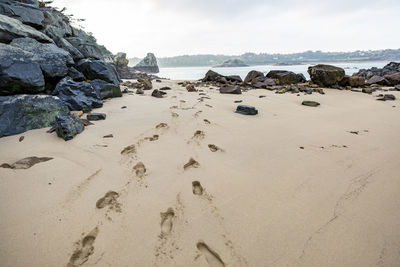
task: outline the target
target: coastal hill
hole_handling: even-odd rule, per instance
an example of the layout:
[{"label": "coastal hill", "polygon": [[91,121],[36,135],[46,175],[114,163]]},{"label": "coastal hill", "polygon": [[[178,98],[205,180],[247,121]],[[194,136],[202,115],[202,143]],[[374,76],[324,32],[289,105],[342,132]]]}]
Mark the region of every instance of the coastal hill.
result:
[{"label": "coastal hill", "polygon": [[226,61],[219,65],[214,66],[217,67],[244,67],[249,66],[242,61],[243,60],[237,59],[230,59]]},{"label": "coastal hill", "polygon": [[[186,55],[171,57],[161,57],[157,58],[160,67],[180,67],[203,66],[212,66],[220,64],[234,57],[249,65],[281,64],[300,63],[331,62],[356,62],[379,61],[396,61],[400,60],[400,49],[386,49],[384,50],[354,51],[355,52],[333,52],[311,51],[290,54],[246,53],[239,56],[225,55],[213,55],[209,54],[203,55]],[[129,58],[130,65],[134,65],[140,61],[140,58]]]}]

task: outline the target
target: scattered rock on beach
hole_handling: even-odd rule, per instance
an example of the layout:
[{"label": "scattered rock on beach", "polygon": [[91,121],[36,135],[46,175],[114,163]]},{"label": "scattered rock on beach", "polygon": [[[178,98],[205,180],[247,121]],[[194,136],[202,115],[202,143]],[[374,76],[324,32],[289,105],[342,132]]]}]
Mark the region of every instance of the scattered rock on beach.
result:
[{"label": "scattered rock on beach", "polygon": [[316,107],[320,105],[321,104],[315,101],[303,101],[302,104],[303,105],[311,107]]},{"label": "scattered rock on beach", "polygon": [[318,65],[309,67],[308,70],[309,75],[310,73],[311,80],[313,83],[318,85],[322,87],[331,87],[337,85],[344,78],[345,74],[345,73],[344,69],[335,66],[329,65],[320,64]]},{"label": "scattered rock on beach", "polygon": [[190,84],[186,86],[186,90],[189,92],[197,92],[197,91],[194,85],[192,84]]},{"label": "scattered rock on beach", "polygon": [[301,74],[297,74],[293,72],[289,71],[281,70],[271,70],[266,76],[267,78],[274,79],[278,80],[280,85],[287,85],[306,82],[306,78]]},{"label": "scattered rock on beach", "polygon": [[221,87],[219,91],[220,91],[221,94],[241,94],[242,92],[241,88],[238,86],[224,86],[222,87]]},{"label": "scattered rock on beach", "polygon": [[102,113],[89,113],[91,114],[87,114],[87,120],[92,121],[105,120],[106,118],[106,114]]},{"label": "scattered rock on beach", "polygon": [[390,94],[384,94],[386,95],[382,95],[378,96],[381,97],[376,100],[383,101],[392,101],[396,100],[396,97],[394,95]]},{"label": "scattered rock on beach", "polygon": [[22,159],[12,164],[5,163],[1,165],[0,166],[0,167],[4,168],[17,169],[28,169],[37,164],[42,162],[46,162],[51,160],[54,158],[48,157],[29,157]]},{"label": "scattered rock on beach", "polygon": [[258,110],[255,107],[251,106],[243,105],[239,105],[236,110],[236,114],[237,113],[244,115],[256,115],[258,114]]},{"label": "scattered rock on beach", "polygon": [[62,116],[56,116],[55,130],[58,136],[66,141],[72,140],[75,136],[81,133],[84,129],[84,125],[82,121],[79,117],[74,114],[70,115]]},{"label": "scattered rock on beach", "polygon": [[261,72],[255,70],[251,70],[253,71],[250,71],[247,75],[244,80],[244,83],[255,83],[253,82],[256,78],[260,77],[263,77],[264,79],[264,74]]},{"label": "scattered rock on beach", "polygon": [[162,91],[160,91],[156,89],[152,92],[151,96],[158,98],[163,98],[163,97],[166,93]]}]

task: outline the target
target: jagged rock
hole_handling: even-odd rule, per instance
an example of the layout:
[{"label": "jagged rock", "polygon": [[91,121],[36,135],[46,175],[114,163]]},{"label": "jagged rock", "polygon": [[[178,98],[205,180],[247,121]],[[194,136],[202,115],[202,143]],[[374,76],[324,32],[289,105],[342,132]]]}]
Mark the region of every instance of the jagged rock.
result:
[{"label": "jagged rock", "polygon": [[376,76],[373,76],[369,79],[366,81],[367,86],[368,85],[376,84],[385,86],[387,85],[390,85],[390,82],[386,79],[383,77],[375,75]]},{"label": "jagged rock", "polygon": [[84,131],[84,125],[82,121],[77,115],[73,114],[69,114],[67,115],[62,116],[58,116],[56,117],[55,130],[56,132],[58,137],[62,138],[66,141],[68,141],[72,139],[77,135]]},{"label": "jagged rock", "polygon": [[13,40],[10,44],[11,45],[32,53],[35,55],[35,59],[39,64],[42,70],[45,77],[65,77],[68,73],[68,66],[74,64],[74,62],[70,54],[66,51],[60,48],[53,44],[44,44],[37,41],[31,38],[18,38]]},{"label": "jagged rock", "polygon": [[311,107],[316,107],[320,105],[321,104],[315,101],[303,101],[302,104],[303,105]]},{"label": "jagged rock", "polygon": [[237,75],[232,75],[228,76],[225,76],[226,80],[232,82],[242,83],[243,81],[241,77]]},{"label": "jagged rock", "polygon": [[384,78],[389,81],[391,85],[396,85],[400,84],[400,72],[397,72],[392,74],[386,75],[385,74]]},{"label": "jagged rock", "polygon": [[237,105],[236,113],[238,113],[244,115],[256,115],[258,114],[258,110],[255,107],[251,106],[243,105],[239,105],[238,107]]},{"label": "jagged rock", "polygon": [[158,98],[163,98],[163,97],[166,93],[162,91],[160,91],[156,89],[152,92],[151,96]]},{"label": "jagged rock", "polygon": [[15,95],[13,96],[0,96],[0,137],[19,134],[29,130],[50,127],[54,122],[57,115],[67,115],[69,111],[66,105],[57,97],[45,95]]},{"label": "jagged rock", "polygon": [[40,42],[47,43],[54,43],[49,37],[30,26],[24,24],[20,21],[16,19],[0,14],[0,42],[5,43],[10,43],[13,39],[23,37],[27,37],[32,38]]},{"label": "jagged rock", "polygon": [[365,85],[365,80],[363,77],[353,76],[347,76],[347,75],[338,83],[342,86],[347,87],[345,86],[356,87],[361,87]]},{"label": "jagged rock", "polygon": [[92,121],[105,120],[106,118],[106,114],[102,113],[89,113],[91,114],[87,114],[87,120]]},{"label": "jagged rock", "polygon": [[57,46],[69,52],[72,57],[74,61],[78,61],[84,58],[83,54],[77,49],[69,42],[63,38],[64,34],[60,32],[59,28],[57,28],[53,26],[47,26],[45,30],[43,32],[53,40]]},{"label": "jagged rock", "polygon": [[101,99],[112,98],[117,97],[121,97],[122,95],[122,93],[120,87],[115,85],[111,83],[106,82],[102,80],[97,79],[90,82],[90,83],[93,87],[96,90],[100,93]]},{"label": "jagged rock", "polygon": [[295,73],[290,71],[278,70],[271,70],[266,76],[267,78],[274,79],[278,80],[280,85],[287,85],[306,82],[304,75]]},{"label": "jagged rock", "polygon": [[77,82],[73,81],[70,77],[66,77],[59,82],[56,87],[52,94],[59,97],[65,104],[70,110],[74,110],[76,111],[83,110],[84,112],[89,111],[93,108],[99,108],[103,106],[102,100],[101,99],[100,92],[93,88],[91,84],[86,82]]},{"label": "jagged rock", "polygon": [[241,94],[242,92],[240,87],[238,86],[224,86],[219,89],[221,90],[219,90],[221,94]]},{"label": "jagged rock", "polygon": [[[72,36],[73,34],[73,29],[71,25],[70,24],[70,19],[65,15],[61,12],[53,8],[42,8],[45,19],[44,18],[43,24],[45,28],[45,33],[47,34],[46,30],[50,28],[52,28],[51,32],[59,37],[63,38],[68,36]],[[51,35],[50,37],[53,39]]]},{"label": "jagged rock", "polygon": [[34,54],[12,46],[0,43],[0,95],[8,95],[22,93],[39,93],[44,91],[45,81],[39,64],[36,59]]},{"label": "jagged rock", "polygon": [[70,77],[75,81],[79,81],[77,82],[85,81],[86,79],[84,75],[73,67],[71,67],[68,70],[68,74],[66,75]]},{"label": "jagged rock", "polygon": [[194,85],[192,84],[190,84],[186,86],[186,90],[189,92],[197,92],[197,91]]},{"label": "jagged rock", "polygon": [[260,82],[260,80],[255,81],[256,79],[260,77],[265,78],[263,73],[255,70],[253,70],[249,72],[246,77],[244,81],[244,83],[248,83],[257,84],[255,83]]},{"label": "jagged rock", "polygon": [[43,27],[44,15],[42,11],[36,6],[15,1],[2,0],[0,3],[0,14],[16,19],[27,25],[31,26],[37,29],[42,29]]},{"label": "jagged rock", "polygon": [[146,57],[136,65],[133,69],[136,70],[148,73],[157,73],[159,72],[159,68],[157,64],[157,60],[154,54],[152,53],[148,53]]},{"label": "jagged rock", "polygon": [[224,77],[224,76],[214,71],[210,70],[206,73],[206,74],[204,78],[201,80],[204,82],[216,82],[219,78]]},{"label": "jagged rock", "polygon": [[99,79],[112,83],[117,86],[119,86],[120,79],[118,74],[116,70],[113,65],[110,64],[100,60],[86,59],[82,59],[84,60],[81,60],[76,64],[76,68],[84,74],[87,79],[92,80]]},{"label": "jagged rock", "polygon": [[142,90],[151,90],[153,88],[152,81],[149,79],[138,79],[138,82],[142,85],[140,86],[144,89]]},{"label": "jagged rock", "polygon": [[362,69],[358,72],[352,75],[355,76],[364,77],[365,79],[369,79],[374,76],[379,76],[384,77],[382,76],[393,74],[397,72],[400,72],[400,63],[392,62],[390,62],[390,63],[386,65],[381,69],[374,67],[370,69]]},{"label": "jagged rock", "polygon": [[344,69],[335,66],[319,64],[319,65],[309,67],[308,70],[309,75],[310,73],[311,81],[315,84],[325,87],[331,87],[337,85],[344,78],[345,74],[345,73]]}]

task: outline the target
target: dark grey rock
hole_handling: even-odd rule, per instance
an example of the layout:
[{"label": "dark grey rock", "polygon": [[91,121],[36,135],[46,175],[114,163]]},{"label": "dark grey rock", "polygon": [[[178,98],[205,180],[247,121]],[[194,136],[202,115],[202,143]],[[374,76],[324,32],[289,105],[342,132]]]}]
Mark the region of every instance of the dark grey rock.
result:
[{"label": "dark grey rock", "polygon": [[69,115],[59,116],[56,117],[55,130],[58,136],[58,137],[62,138],[66,141],[68,141],[72,139],[77,135],[84,131],[84,125],[82,121],[77,115],[73,114],[67,114]]},{"label": "dark grey rock", "polygon": [[384,78],[389,81],[392,86],[400,84],[400,72],[397,72],[392,74],[386,75],[385,74]]},{"label": "dark grey rock", "polygon": [[156,89],[152,92],[151,96],[158,98],[163,98],[163,97],[166,93],[162,91]]},{"label": "dark grey rock", "polygon": [[386,79],[383,77],[375,75],[376,76],[373,76],[366,81],[366,84],[369,85],[376,84],[385,86],[389,86],[390,84],[390,82]]},{"label": "dark grey rock", "polygon": [[309,67],[308,70],[309,75],[310,73],[311,81],[315,84],[325,87],[330,87],[338,85],[339,82],[344,78],[345,74],[345,73],[344,69],[335,66],[319,64],[319,65]]},{"label": "dark grey rock", "polygon": [[358,72],[352,75],[355,76],[364,77],[365,79],[369,79],[374,76],[380,76],[382,77],[386,75],[390,75],[400,71],[400,63],[392,62],[390,62],[390,63],[386,65],[381,69],[374,67],[370,69],[362,69]]},{"label": "dark grey rock", "polygon": [[83,54],[70,43],[66,40],[64,38],[64,31],[63,33],[62,29],[60,33],[60,29],[53,26],[47,26],[45,30],[43,32],[53,40],[57,46],[69,52],[72,57],[74,61],[78,61],[84,58]]},{"label": "dark grey rock", "polygon": [[377,100],[382,101],[392,101],[396,100],[396,97],[394,95],[390,94],[386,94],[384,95],[377,99]]},{"label": "dark grey rock", "polygon": [[103,80],[107,82],[112,83],[117,86],[119,86],[120,79],[118,74],[114,66],[110,64],[100,60],[86,59],[82,59],[84,60],[80,60],[76,65],[76,68],[84,74],[87,79],[92,80],[98,79]]},{"label": "dark grey rock", "polygon": [[267,78],[274,79],[278,80],[280,85],[287,85],[306,82],[304,75],[295,73],[290,71],[280,70],[271,70],[266,76]]},{"label": "dark grey rock", "polygon": [[5,43],[10,43],[13,39],[23,37],[29,37],[44,43],[54,43],[49,37],[30,26],[24,24],[20,21],[16,19],[0,14],[0,42]]},{"label": "dark grey rock", "polygon": [[206,74],[204,78],[201,80],[204,82],[214,82],[218,81],[221,77],[225,77],[224,76],[212,70],[209,70]]},{"label": "dark grey rock", "polygon": [[91,114],[87,114],[87,120],[92,121],[105,120],[106,118],[106,114],[102,113],[89,113]]},{"label": "dark grey rock", "polygon": [[122,95],[122,93],[120,87],[121,86],[117,86],[112,83],[109,83],[105,81],[98,79],[91,81],[90,83],[93,87],[96,90],[100,93],[101,99],[112,98],[117,97],[121,97]]},{"label": "dark grey rock", "polygon": [[375,91],[377,90],[373,88],[363,88],[362,91],[362,93],[371,94]]},{"label": "dark grey rock", "polygon": [[311,107],[316,107],[320,105],[321,104],[315,101],[303,101],[302,104],[303,105]]},{"label": "dark grey rock", "polygon": [[171,90],[171,88],[169,87],[161,87],[163,88],[158,89],[162,91]]},{"label": "dark grey rock", "polygon": [[85,112],[89,111],[93,108],[99,108],[103,106],[102,100],[101,99],[100,92],[93,88],[91,84],[86,82],[77,82],[73,81],[70,77],[66,77],[59,82],[56,87],[52,94],[59,97],[68,107],[71,110],[81,110]]},{"label": "dark grey rock", "polygon": [[253,70],[249,72],[246,77],[244,81],[245,83],[249,83],[253,84],[254,82],[254,84],[258,82],[260,82],[260,80],[255,80],[260,77],[264,78],[264,74],[261,72],[254,70]]},{"label": "dark grey rock", "polygon": [[219,89],[221,90],[219,90],[221,94],[241,94],[242,92],[240,87],[238,86],[224,86]]},{"label": "dark grey rock", "polygon": [[45,95],[16,95],[12,96],[0,96],[0,137],[19,134],[29,130],[50,127],[54,122],[57,115],[67,115],[69,111],[66,105],[57,97]]},{"label": "dark grey rock", "polygon": [[4,0],[0,2],[0,14],[16,19],[27,25],[31,26],[37,29],[42,29],[43,27],[44,15],[42,11],[36,6],[31,4],[31,5],[15,1],[10,1]]},{"label": "dark grey rock", "polygon": [[345,75],[343,79],[339,82],[339,85],[342,86],[347,87],[345,86],[356,87],[361,87],[365,85],[365,78],[356,76],[349,76]]},{"label": "dark grey rock", "polygon": [[86,79],[84,75],[73,67],[70,67],[68,70],[68,74],[66,74],[70,77],[75,81],[82,82],[80,81],[85,81]]},{"label": "dark grey rock", "polygon": [[226,76],[224,77],[228,80],[227,81],[233,82],[242,83],[243,81],[241,77],[237,75],[232,75],[228,76]]},{"label": "dark grey rock", "polygon": [[23,93],[39,93],[44,91],[45,81],[39,63],[38,63],[34,54],[12,46],[0,43],[0,95],[7,95]]},{"label": "dark grey rock", "polygon": [[258,110],[255,107],[251,106],[243,105],[239,105],[236,110],[236,114],[237,113],[244,115],[256,115],[258,114]]},{"label": "dark grey rock", "polygon": [[132,68],[135,70],[144,72],[149,73],[157,73],[159,72],[159,68],[157,62],[157,60],[154,54],[152,53],[148,53],[147,56],[134,67]]}]

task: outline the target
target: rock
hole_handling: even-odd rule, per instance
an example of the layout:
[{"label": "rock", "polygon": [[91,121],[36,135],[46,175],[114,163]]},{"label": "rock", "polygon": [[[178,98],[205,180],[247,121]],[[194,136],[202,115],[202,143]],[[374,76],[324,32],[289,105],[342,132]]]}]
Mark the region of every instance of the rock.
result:
[{"label": "rock", "polygon": [[103,136],[103,138],[113,138],[114,137],[113,134],[110,134]]},{"label": "rock", "polygon": [[142,89],[137,89],[136,92],[136,94],[143,95],[144,94],[144,90]]},{"label": "rock", "polygon": [[18,20],[4,15],[0,15],[0,43],[10,43],[13,39],[23,37],[27,37],[32,38],[40,42],[47,43],[54,43],[49,37],[30,26],[24,24]]},{"label": "rock", "polygon": [[157,73],[159,72],[159,68],[157,64],[157,60],[154,54],[152,53],[148,53],[147,56],[134,67],[132,68],[135,70],[144,72],[149,73]]},{"label": "rock", "polygon": [[381,69],[374,67],[370,69],[360,69],[358,73],[352,74],[355,76],[364,77],[365,79],[369,79],[374,76],[379,76],[383,77],[384,76],[393,74],[397,72],[400,72],[400,63],[392,62],[391,62],[385,66]]},{"label": "rock", "polygon": [[112,83],[117,86],[119,86],[120,79],[118,74],[114,66],[110,64],[100,60],[86,59],[84,59],[79,61],[76,65],[77,69],[83,73],[87,79],[92,80],[98,79],[103,80],[107,82]]},{"label": "rock", "polygon": [[39,64],[36,60],[34,54],[12,46],[0,43],[0,95],[6,95],[22,93],[39,93],[44,91],[45,81]]},{"label": "rock", "polygon": [[74,114],[70,114],[70,115],[61,116],[57,116],[56,119],[56,123],[55,125],[57,136],[64,139],[66,141],[68,141],[72,139],[77,135],[84,131],[84,125],[82,121],[79,117]]},{"label": "rock", "polygon": [[118,97],[122,97],[122,93],[120,87],[113,84],[114,83],[109,83],[105,81],[98,79],[91,81],[90,83],[94,89],[98,91],[100,94],[101,99],[113,98]]},{"label": "rock", "polygon": [[68,66],[74,64],[74,62],[70,54],[66,51],[60,48],[53,44],[44,44],[30,38],[19,38],[14,40],[9,44],[11,45],[32,53],[35,55],[35,59],[39,64],[42,70],[45,77],[55,78],[56,77],[65,77],[68,73]]},{"label": "rock", "polygon": [[158,89],[162,91],[171,90],[171,88],[169,87],[161,87],[163,88]]},{"label": "rock", "polygon": [[245,67],[249,66],[242,61],[243,60],[237,59],[231,59],[224,61],[222,64],[214,66],[218,68],[221,67]]},{"label": "rock", "polygon": [[241,94],[242,92],[240,87],[238,86],[224,86],[219,89],[221,90],[219,90],[221,94]]},{"label": "rock", "polygon": [[302,104],[303,105],[311,107],[316,107],[320,105],[321,104],[315,101],[303,101]]},{"label": "rock", "polygon": [[394,95],[390,94],[385,94],[384,96],[377,99],[377,100],[382,101],[392,101],[396,100],[396,97]]},{"label": "rock", "polygon": [[309,75],[310,73],[311,80],[313,83],[323,87],[331,87],[337,85],[344,78],[345,74],[345,73],[344,69],[335,66],[319,64],[319,65],[309,67],[308,70]]},{"label": "rock", "polygon": [[197,91],[194,85],[192,84],[190,84],[186,86],[186,90],[189,92],[197,92]]},{"label": "rock", "polygon": [[87,120],[92,121],[105,120],[106,118],[106,114],[102,113],[89,113],[91,114],[87,114]]},{"label": "rock", "polygon": [[13,96],[0,96],[0,137],[19,134],[29,130],[43,128],[52,126],[55,120],[55,117],[59,115],[66,115],[70,113],[66,105],[57,97],[45,95],[15,95]]},{"label": "rock", "polygon": [[114,64],[119,75],[122,79],[135,79],[134,74],[130,69],[128,66],[129,62],[129,61],[126,56],[127,56],[126,53],[119,52],[118,54],[114,56],[113,63]]},{"label": "rock", "polygon": [[305,76],[301,74],[297,74],[293,72],[281,70],[271,70],[266,76],[267,78],[274,79],[278,80],[280,85],[287,85],[306,82]]},{"label": "rock", "polygon": [[[254,81],[255,79],[260,77],[264,77],[264,74],[261,72],[254,70],[253,70],[249,72],[246,77],[244,81],[244,83],[253,83],[253,79]],[[256,83],[255,81],[254,83]]]},{"label": "rock", "polygon": [[138,79],[138,81],[141,85],[143,88],[143,90],[149,90],[153,89],[153,87],[151,79]]},{"label": "rock", "polygon": [[151,96],[158,98],[163,98],[163,95],[167,94],[166,93],[162,91],[160,91],[156,89],[152,92]]},{"label": "rock", "polygon": [[68,70],[67,76],[68,76],[74,80],[75,81],[81,82],[86,80],[86,77],[80,72],[73,67],[70,67]]},{"label": "rock", "polygon": [[45,30],[43,32],[53,40],[57,46],[69,52],[72,57],[76,62],[84,58],[83,54],[64,38],[64,33],[60,33],[58,28],[57,28],[53,26],[47,26]]},{"label": "rock", "polygon": [[236,114],[237,113],[244,115],[256,115],[258,114],[258,110],[255,107],[251,106],[243,105],[239,105],[236,110]]},{"label": "rock", "polygon": [[232,75],[228,76],[225,76],[226,80],[232,82],[242,83],[243,81],[241,77],[237,75]]},{"label": "rock", "polygon": [[363,88],[362,91],[362,93],[371,94],[375,91],[377,91],[373,88]]},{"label": "rock", "polygon": [[365,80],[363,77],[353,76],[349,76],[345,75],[341,81],[339,83],[340,86],[344,86],[344,87],[348,86],[353,87],[361,87],[365,85]]},{"label": "rock", "polygon": [[42,11],[38,7],[38,6],[21,3],[14,1],[10,1],[4,0],[0,2],[0,14],[16,19],[27,25],[31,26],[37,29],[42,29],[43,27],[44,15]]},{"label": "rock", "polygon": [[70,114],[74,114],[78,116],[78,117],[82,117],[84,113],[82,112],[84,111],[70,111]]},{"label": "rock", "polygon": [[11,165],[6,163],[1,165],[0,166],[0,167],[4,168],[17,169],[28,169],[37,164],[42,162],[46,162],[51,160],[54,158],[46,157],[28,157],[23,159],[22,159],[12,164]]},{"label": "rock", "polygon": [[396,85],[400,84],[400,72],[396,72],[398,73],[388,74],[390,75],[385,75],[384,78],[389,81],[391,85]]},{"label": "rock", "polygon": [[398,86],[395,86],[395,89],[398,91],[400,91],[400,85],[396,85]]},{"label": "rock", "polygon": [[68,107],[71,110],[82,110],[85,112],[89,111],[93,108],[99,108],[103,106],[101,99],[100,92],[93,88],[92,84],[85,82],[74,82],[71,78],[67,77],[59,82],[56,87],[52,94],[59,97]]},{"label": "rock", "polygon": [[201,80],[204,82],[216,82],[219,78],[224,77],[224,76],[214,71],[210,70],[206,73],[206,74],[204,78]]},{"label": "rock", "polygon": [[[47,35],[47,30],[52,27],[52,32],[57,35],[57,36],[62,38],[72,36],[73,34],[73,29],[71,25],[70,24],[70,18],[59,11],[53,8],[40,8],[43,12],[45,18],[43,22],[44,27],[45,27],[44,31]],[[49,35],[50,36],[54,41],[53,36]]]},{"label": "rock", "polygon": [[390,85],[390,82],[386,79],[383,77],[375,75],[376,76],[373,76],[369,79],[366,81],[367,86],[368,85],[376,84],[386,86]]}]

